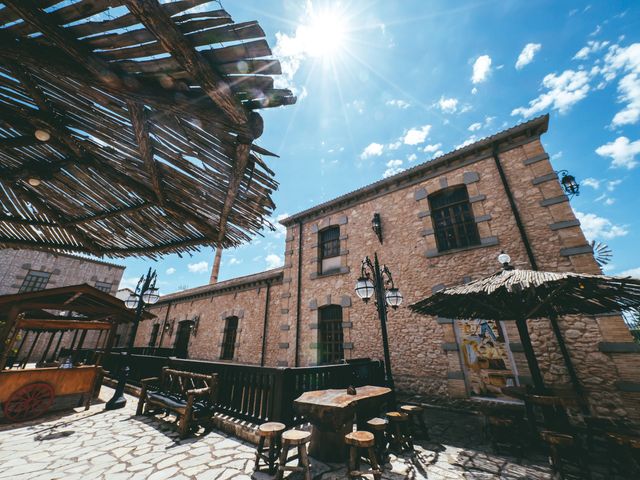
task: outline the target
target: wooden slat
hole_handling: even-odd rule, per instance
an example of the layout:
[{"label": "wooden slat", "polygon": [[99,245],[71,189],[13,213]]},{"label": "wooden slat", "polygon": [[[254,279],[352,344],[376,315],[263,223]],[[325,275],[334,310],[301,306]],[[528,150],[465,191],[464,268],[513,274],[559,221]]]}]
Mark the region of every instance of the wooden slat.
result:
[{"label": "wooden slat", "polygon": [[16,328],[21,329],[63,329],[86,330],[109,330],[114,325],[109,322],[92,321],[70,320],[46,319],[22,319],[17,322]]}]

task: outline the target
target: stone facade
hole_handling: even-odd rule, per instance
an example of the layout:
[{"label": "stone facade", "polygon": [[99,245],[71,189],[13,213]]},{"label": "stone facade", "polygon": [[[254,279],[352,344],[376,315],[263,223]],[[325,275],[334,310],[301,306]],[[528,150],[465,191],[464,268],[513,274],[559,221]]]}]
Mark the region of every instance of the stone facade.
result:
[{"label": "stone facade", "polygon": [[72,255],[60,254],[31,250],[0,249],[0,295],[18,293],[25,279],[30,271],[45,272],[51,274],[44,288],[53,288],[86,283],[92,286],[101,286],[105,289],[109,287],[109,293],[115,295],[121,280],[125,267],[105,262]]},{"label": "stone facade", "polygon": [[[307,366],[319,363],[319,313],[325,305],[341,306],[344,358],[382,358],[381,332],[375,306],[361,301],[353,294],[363,256],[377,254],[381,262],[387,264],[404,296],[404,305],[396,311],[389,310],[388,327],[392,366],[397,386],[403,391],[436,396],[464,397],[472,393],[462,351],[459,322],[413,314],[406,306],[438,290],[485,276],[498,270],[497,255],[507,250],[516,268],[537,268],[541,270],[601,273],[539,138],[547,129],[548,117],[542,117],[510,129],[416,167],[290,217],[282,222],[287,228],[284,266],[271,288],[264,364],[279,366]],[[580,379],[595,411],[603,415],[628,416],[640,421],[640,355],[620,315],[598,317],[564,318],[559,321]],[[197,336],[192,337],[188,354],[194,358],[219,359],[223,319],[232,314],[240,317],[236,362],[259,364],[264,326],[264,287],[251,284],[268,273],[245,277],[246,284],[240,291],[230,290],[224,285],[241,279],[182,292],[163,299],[155,311],[159,318],[181,319],[200,314]],[[438,250],[430,208],[430,196],[453,186],[465,186],[479,235],[478,245],[443,252]],[[529,321],[529,329],[546,383],[566,386],[569,378],[548,321]],[[501,322],[515,383],[532,382],[514,322]],[[319,234],[328,227],[339,227],[339,257],[330,273],[321,273]],[[383,242],[379,241],[370,224],[375,212],[381,216]],[[139,345],[148,341],[147,327],[140,330]]]}]

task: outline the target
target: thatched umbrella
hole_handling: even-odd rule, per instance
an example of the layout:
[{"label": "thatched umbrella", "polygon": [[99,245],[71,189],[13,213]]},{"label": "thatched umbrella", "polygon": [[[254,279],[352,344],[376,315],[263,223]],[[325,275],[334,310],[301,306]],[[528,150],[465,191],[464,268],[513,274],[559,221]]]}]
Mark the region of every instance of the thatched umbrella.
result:
[{"label": "thatched umbrella", "polygon": [[580,386],[556,318],[565,315],[595,315],[640,307],[640,279],[561,272],[551,272],[513,269],[506,259],[504,270],[484,278],[462,285],[445,289],[409,306],[414,311],[427,315],[434,315],[448,318],[467,319],[473,318],[499,320],[515,320],[536,390],[543,391],[544,385],[526,325],[527,319],[549,318],[573,384],[579,394]]}]

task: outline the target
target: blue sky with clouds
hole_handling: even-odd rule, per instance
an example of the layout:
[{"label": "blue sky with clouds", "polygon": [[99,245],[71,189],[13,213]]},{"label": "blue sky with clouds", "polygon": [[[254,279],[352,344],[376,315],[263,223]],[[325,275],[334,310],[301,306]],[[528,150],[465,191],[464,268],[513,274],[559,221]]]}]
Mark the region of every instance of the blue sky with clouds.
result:
[{"label": "blue sky with clouds", "polygon": [[[542,140],[556,170],[568,169],[582,185],[581,194],[570,201],[588,237],[608,244],[615,254],[606,272],[640,275],[638,210],[640,179],[640,2],[632,1],[585,2],[552,0],[436,1],[350,1],[228,0],[221,3],[237,22],[258,19],[282,64],[284,74],[278,82],[295,90],[299,101],[293,106],[264,111],[265,133],[257,143],[281,155],[279,159],[266,158],[281,186],[274,196],[277,207],[274,221],[392,174],[527,119],[549,112],[550,128]],[[128,260],[122,286],[131,286],[150,264],[158,270],[162,294],[207,283],[214,255],[210,248],[190,257],[167,256],[162,261]],[[266,270],[282,264],[285,232],[282,227],[242,247],[223,252],[220,280]]]}]

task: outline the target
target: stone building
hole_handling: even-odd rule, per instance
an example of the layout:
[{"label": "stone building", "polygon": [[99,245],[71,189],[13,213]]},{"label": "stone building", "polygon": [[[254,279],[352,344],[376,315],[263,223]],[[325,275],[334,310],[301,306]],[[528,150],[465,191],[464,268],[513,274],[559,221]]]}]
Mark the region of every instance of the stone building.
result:
[{"label": "stone building", "polygon": [[[294,215],[282,221],[287,228],[284,268],[183,291],[163,297],[153,310],[158,319],[141,324],[137,345],[176,346],[180,354],[195,358],[274,366],[307,366],[360,357],[383,358],[380,325],[374,305],[361,302],[354,293],[363,257],[377,255],[390,269],[404,296],[404,305],[389,313],[388,328],[392,366],[397,387],[403,391],[443,397],[500,397],[500,386],[532,382],[514,322],[462,321],[421,316],[410,312],[408,305],[444,287],[483,277],[501,268],[496,258],[503,249],[510,255],[515,268],[601,273],[539,137],[548,129],[548,115],[501,132],[420,165]],[[613,315],[559,320],[577,370],[594,410],[601,414],[627,416],[640,420],[640,355],[621,316]],[[529,329],[545,380],[550,384],[568,384],[568,376],[548,321],[531,321]],[[380,239],[372,229],[372,218],[378,214],[382,229]]]},{"label": "stone building", "polygon": [[72,255],[29,250],[0,249],[0,295],[11,294],[86,283],[110,294],[115,295],[121,280],[125,267],[103,261]]}]

